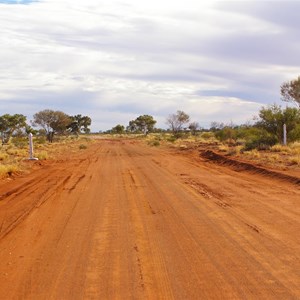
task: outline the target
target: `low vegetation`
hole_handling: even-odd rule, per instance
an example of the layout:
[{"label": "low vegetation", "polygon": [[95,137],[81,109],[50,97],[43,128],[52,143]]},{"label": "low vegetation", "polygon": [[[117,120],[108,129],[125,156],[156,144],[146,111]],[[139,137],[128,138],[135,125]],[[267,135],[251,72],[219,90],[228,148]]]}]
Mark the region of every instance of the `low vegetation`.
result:
[{"label": "low vegetation", "polygon": [[[0,179],[10,177],[16,174],[28,171],[32,165],[28,160],[29,156],[28,137],[12,137],[9,142],[0,148]],[[38,158],[41,161],[58,159],[62,155],[66,153],[70,154],[78,152],[78,151],[87,149],[90,143],[92,143],[92,139],[84,136],[75,137],[71,136],[66,137],[57,137],[54,142],[50,143],[45,142],[45,140],[38,137],[34,138],[34,157]]]},{"label": "low vegetation", "polygon": [[[200,148],[213,149],[229,156],[236,156],[245,159],[255,160],[267,164],[285,166],[300,166],[300,76],[297,79],[283,83],[281,87],[281,96],[283,101],[291,102],[297,106],[283,108],[279,105],[275,104],[263,107],[251,123],[239,125],[216,122],[212,122],[209,129],[202,129],[198,122],[192,121],[189,115],[183,111],[179,110],[166,118],[167,129],[155,128],[157,122],[152,115],[141,115],[130,121],[127,126],[119,124],[102,134],[111,137],[118,137],[140,139],[145,141],[150,146],[154,147],[167,146],[182,150],[196,149]],[[6,177],[26,169],[22,163],[29,157],[27,135],[31,132],[34,136],[35,150],[35,156],[40,160],[46,160],[55,158],[62,152],[70,152],[87,149],[90,139],[81,135],[90,133],[89,127],[92,121],[90,117],[80,115],[70,116],[63,112],[46,109],[34,114],[32,123],[28,124],[24,115],[20,114],[11,115],[7,114],[0,116],[0,132],[2,143],[0,151],[0,178]],[[287,144],[283,145],[286,137]]]}]

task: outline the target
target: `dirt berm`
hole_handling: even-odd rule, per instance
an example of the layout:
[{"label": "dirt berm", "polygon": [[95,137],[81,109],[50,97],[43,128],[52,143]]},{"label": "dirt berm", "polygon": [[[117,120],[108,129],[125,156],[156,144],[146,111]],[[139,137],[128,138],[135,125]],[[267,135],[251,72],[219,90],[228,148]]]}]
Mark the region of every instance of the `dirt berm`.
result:
[{"label": "dirt berm", "polygon": [[288,175],[281,173],[278,171],[270,170],[266,168],[247,162],[240,161],[236,159],[230,158],[227,156],[219,154],[211,150],[201,150],[200,153],[201,157],[207,158],[209,160],[220,165],[229,166],[234,170],[238,172],[245,171],[254,174],[258,174],[272,178],[281,180],[289,182],[300,186],[300,178],[295,176]]}]

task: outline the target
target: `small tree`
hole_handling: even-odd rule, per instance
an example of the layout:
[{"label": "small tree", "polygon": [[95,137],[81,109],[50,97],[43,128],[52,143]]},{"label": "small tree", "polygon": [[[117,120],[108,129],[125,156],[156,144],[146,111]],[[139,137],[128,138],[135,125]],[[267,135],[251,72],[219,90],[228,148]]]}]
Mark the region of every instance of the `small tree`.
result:
[{"label": "small tree", "polygon": [[8,143],[12,135],[17,131],[26,128],[26,116],[19,114],[9,115],[11,114],[5,114],[1,116],[0,117],[0,130],[1,134],[2,144],[4,144]]},{"label": "small tree", "polygon": [[190,123],[188,128],[189,128],[192,134],[192,135],[196,135],[196,133],[200,128],[200,126],[198,122],[193,122],[191,123]]},{"label": "small tree", "polygon": [[71,116],[70,119],[71,123],[67,126],[70,131],[75,134],[78,135],[83,132],[85,133],[89,133],[90,131],[89,127],[91,124],[91,118],[87,116],[82,116],[80,113],[79,115]]},{"label": "small tree", "polygon": [[127,128],[128,131],[133,132],[141,132],[145,134],[145,135],[153,131],[156,123],[156,120],[154,120],[153,116],[147,115],[142,115],[137,118],[136,119],[129,122],[129,126]]},{"label": "small tree", "polygon": [[283,101],[295,103],[300,109],[300,77],[299,75],[297,79],[285,82],[281,85],[281,98]]},{"label": "small tree", "polygon": [[293,139],[290,133],[292,133],[295,129],[300,123],[300,112],[298,109],[289,107],[285,109],[283,109],[279,106],[275,104],[267,107],[262,107],[259,113],[259,121],[255,124],[259,127],[265,129],[269,133],[276,137],[278,142],[282,142],[283,138],[283,125],[286,124],[288,134],[288,138],[291,140]]},{"label": "small tree", "polygon": [[125,131],[125,127],[122,125],[119,124],[117,125],[111,129],[111,133],[119,134],[123,134]]},{"label": "small tree", "polygon": [[62,134],[66,132],[68,127],[71,122],[71,120],[69,116],[63,112],[46,109],[37,113],[33,116],[34,119],[32,123],[33,126],[39,126],[45,130],[47,138],[49,142],[53,142],[54,133],[55,134]]},{"label": "small tree", "polygon": [[212,122],[211,123],[210,131],[216,132],[215,131],[221,130],[226,126],[225,124],[221,122],[214,121]]},{"label": "small tree", "polygon": [[176,135],[182,130],[184,125],[189,123],[190,119],[189,115],[182,111],[179,110],[175,113],[177,114],[173,114],[169,115],[166,121],[167,124],[171,130],[174,135]]}]

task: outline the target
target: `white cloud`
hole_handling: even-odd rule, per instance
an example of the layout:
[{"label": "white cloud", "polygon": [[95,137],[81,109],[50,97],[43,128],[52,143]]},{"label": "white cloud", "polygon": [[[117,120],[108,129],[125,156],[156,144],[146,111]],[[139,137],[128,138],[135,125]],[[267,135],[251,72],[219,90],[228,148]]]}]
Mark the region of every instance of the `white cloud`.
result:
[{"label": "white cloud", "polygon": [[[213,120],[242,122],[251,117],[263,103],[271,103],[279,100],[279,85],[284,81],[298,76],[300,43],[294,39],[295,31],[291,37],[285,23],[290,24],[288,15],[277,23],[276,18],[272,18],[272,5],[266,13],[265,6],[252,2],[242,2],[249,8],[246,12],[237,4],[241,1],[163,1],[123,0],[103,1],[96,0],[74,1],[45,0],[28,5],[10,5],[0,4],[0,113],[17,109],[23,109],[15,112],[31,115],[41,109],[55,106],[68,113],[90,113],[94,121],[93,130],[107,129],[115,123],[127,122],[129,116],[150,113],[157,117],[160,126],[164,126],[164,118],[178,109],[187,110],[199,123],[208,124]],[[285,7],[292,3],[287,1]]]}]

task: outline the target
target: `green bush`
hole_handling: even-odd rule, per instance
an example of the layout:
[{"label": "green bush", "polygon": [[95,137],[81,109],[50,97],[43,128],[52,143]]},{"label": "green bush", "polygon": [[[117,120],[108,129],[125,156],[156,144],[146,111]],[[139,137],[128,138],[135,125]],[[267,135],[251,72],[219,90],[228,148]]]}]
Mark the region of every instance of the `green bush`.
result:
[{"label": "green bush", "polygon": [[177,139],[177,137],[173,135],[171,137],[170,135],[167,139],[168,142],[174,143]]},{"label": "green bush", "polygon": [[224,128],[215,132],[215,135],[218,140],[222,142],[227,141],[235,141],[237,138],[237,130],[233,128],[229,127],[224,127]]},{"label": "green bush", "polygon": [[26,137],[13,137],[11,141],[14,146],[21,149],[27,147],[28,145],[28,138]]},{"label": "green bush", "polygon": [[300,141],[300,124],[298,124],[294,129],[289,132],[288,132],[287,136],[288,134],[288,142],[291,142]]},{"label": "green bush", "polygon": [[244,146],[243,151],[247,151],[255,149],[260,150],[267,150],[278,142],[277,138],[262,131],[260,135],[254,136],[247,140]]}]

